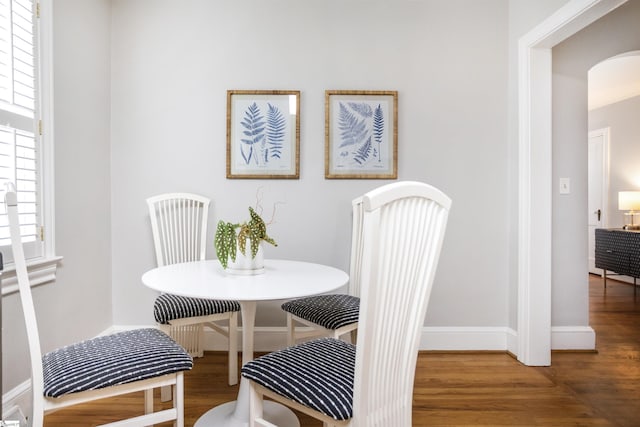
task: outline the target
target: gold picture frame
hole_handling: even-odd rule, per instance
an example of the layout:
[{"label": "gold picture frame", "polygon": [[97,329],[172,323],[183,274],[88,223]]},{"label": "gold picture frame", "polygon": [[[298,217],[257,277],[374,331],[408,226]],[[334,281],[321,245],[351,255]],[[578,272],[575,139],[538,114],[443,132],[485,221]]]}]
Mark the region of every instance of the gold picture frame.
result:
[{"label": "gold picture frame", "polygon": [[397,179],[397,162],[398,146],[397,114],[398,91],[373,91],[327,90],[325,94],[325,179]]},{"label": "gold picture frame", "polygon": [[226,173],[227,178],[254,179],[299,179],[300,117],[300,91],[294,90],[227,90],[227,132]]}]

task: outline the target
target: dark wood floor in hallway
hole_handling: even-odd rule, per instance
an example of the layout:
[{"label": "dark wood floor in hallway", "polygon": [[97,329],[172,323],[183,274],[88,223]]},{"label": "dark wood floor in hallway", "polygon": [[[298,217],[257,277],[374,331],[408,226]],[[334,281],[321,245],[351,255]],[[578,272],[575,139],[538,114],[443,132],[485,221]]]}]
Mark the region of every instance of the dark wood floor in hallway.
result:
[{"label": "dark wood floor in hallway", "polygon": [[[600,277],[590,276],[590,324],[596,330],[597,352],[553,352],[551,367],[525,367],[505,353],[421,353],[419,357],[414,394],[413,426],[599,426],[640,427],[640,294],[635,299],[632,285],[609,281],[605,294]],[[213,406],[234,399],[238,388],[226,386],[226,366],[224,353],[213,352],[196,361],[195,367],[186,377],[185,426],[192,426],[199,416]],[[143,404],[141,394],[133,394],[127,397],[110,399],[57,412],[46,417],[45,427],[91,426],[140,413]],[[301,415],[301,426],[320,427],[321,423]]]}]

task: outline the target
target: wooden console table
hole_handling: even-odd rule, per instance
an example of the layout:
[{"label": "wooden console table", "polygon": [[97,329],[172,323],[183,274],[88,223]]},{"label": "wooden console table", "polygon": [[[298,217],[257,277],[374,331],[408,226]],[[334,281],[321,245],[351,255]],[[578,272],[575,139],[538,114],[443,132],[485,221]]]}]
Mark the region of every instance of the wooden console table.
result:
[{"label": "wooden console table", "polygon": [[619,229],[595,229],[595,267],[603,269],[604,286],[606,290],[607,269],[619,275],[623,275],[633,277],[634,281],[634,296],[636,291],[636,279],[640,277],[640,231],[625,230]]}]

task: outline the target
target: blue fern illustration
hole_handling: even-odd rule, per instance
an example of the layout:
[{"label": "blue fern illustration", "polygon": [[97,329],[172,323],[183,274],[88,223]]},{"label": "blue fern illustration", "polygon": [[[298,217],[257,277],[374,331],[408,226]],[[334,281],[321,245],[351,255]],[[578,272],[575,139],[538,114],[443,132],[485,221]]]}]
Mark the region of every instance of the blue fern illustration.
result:
[{"label": "blue fern illustration", "polygon": [[348,108],[340,101],[339,108],[338,127],[340,131],[340,142],[339,147],[342,147],[359,144],[366,138],[367,132],[366,120],[358,120],[357,116],[350,112]]},{"label": "blue fern illustration", "polygon": [[364,102],[359,103],[353,102],[349,102],[348,104],[351,109],[361,115],[362,117],[367,118],[372,116],[372,110],[371,106]]},{"label": "blue fern illustration", "polygon": [[354,154],[354,161],[358,163],[358,164],[362,164],[366,162],[370,155],[372,151],[372,147],[371,136],[366,141]]},{"label": "blue fern illustration", "polygon": [[373,119],[373,135],[375,140],[378,144],[378,148],[377,152],[378,156],[378,161],[381,162],[380,151],[380,146],[383,140],[384,129],[385,125],[384,121],[383,112],[380,104],[379,103],[377,107],[376,107]]},{"label": "blue fern illustration", "polygon": [[269,157],[277,158],[281,158],[285,135],[286,121],[281,111],[275,106],[268,103],[266,138],[269,147],[265,150],[264,157],[265,164],[268,161]]},{"label": "blue fern illustration", "polygon": [[385,111],[381,103],[372,103],[357,101],[338,102],[337,127],[339,133],[337,150],[336,154],[340,157],[343,164],[350,163],[352,167],[362,168],[367,166],[374,167],[372,162],[382,163],[382,145],[386,143],[386,137],[387,133]]},{"label": "blue fern illustration", "polygon": [[248,150],[246,153],[242,145],[240,148],[241,154],[246,164],[249,164],[253,157],[256,164],[258,164],[259,160],[257,155],[254,155],[254,145],[264,140],[265,136],[265,124],[264,119],[257,104],[255,102],[245,110],[244,118],[241,122],[241,124],[245,129],[242,133],[248,138],[242,138],[241,141],[244,145],[248,146]]}]

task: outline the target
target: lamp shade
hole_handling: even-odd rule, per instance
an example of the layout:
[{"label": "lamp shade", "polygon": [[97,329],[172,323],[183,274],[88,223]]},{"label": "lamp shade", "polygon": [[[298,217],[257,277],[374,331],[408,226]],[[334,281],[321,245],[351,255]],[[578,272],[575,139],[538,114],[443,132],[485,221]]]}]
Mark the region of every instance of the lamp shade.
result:
[{"label": "lamp shade", "polygon": [[621,191],[618,196],[618,200],[619,210],[623,210],[640,211],[640,191]]}]

